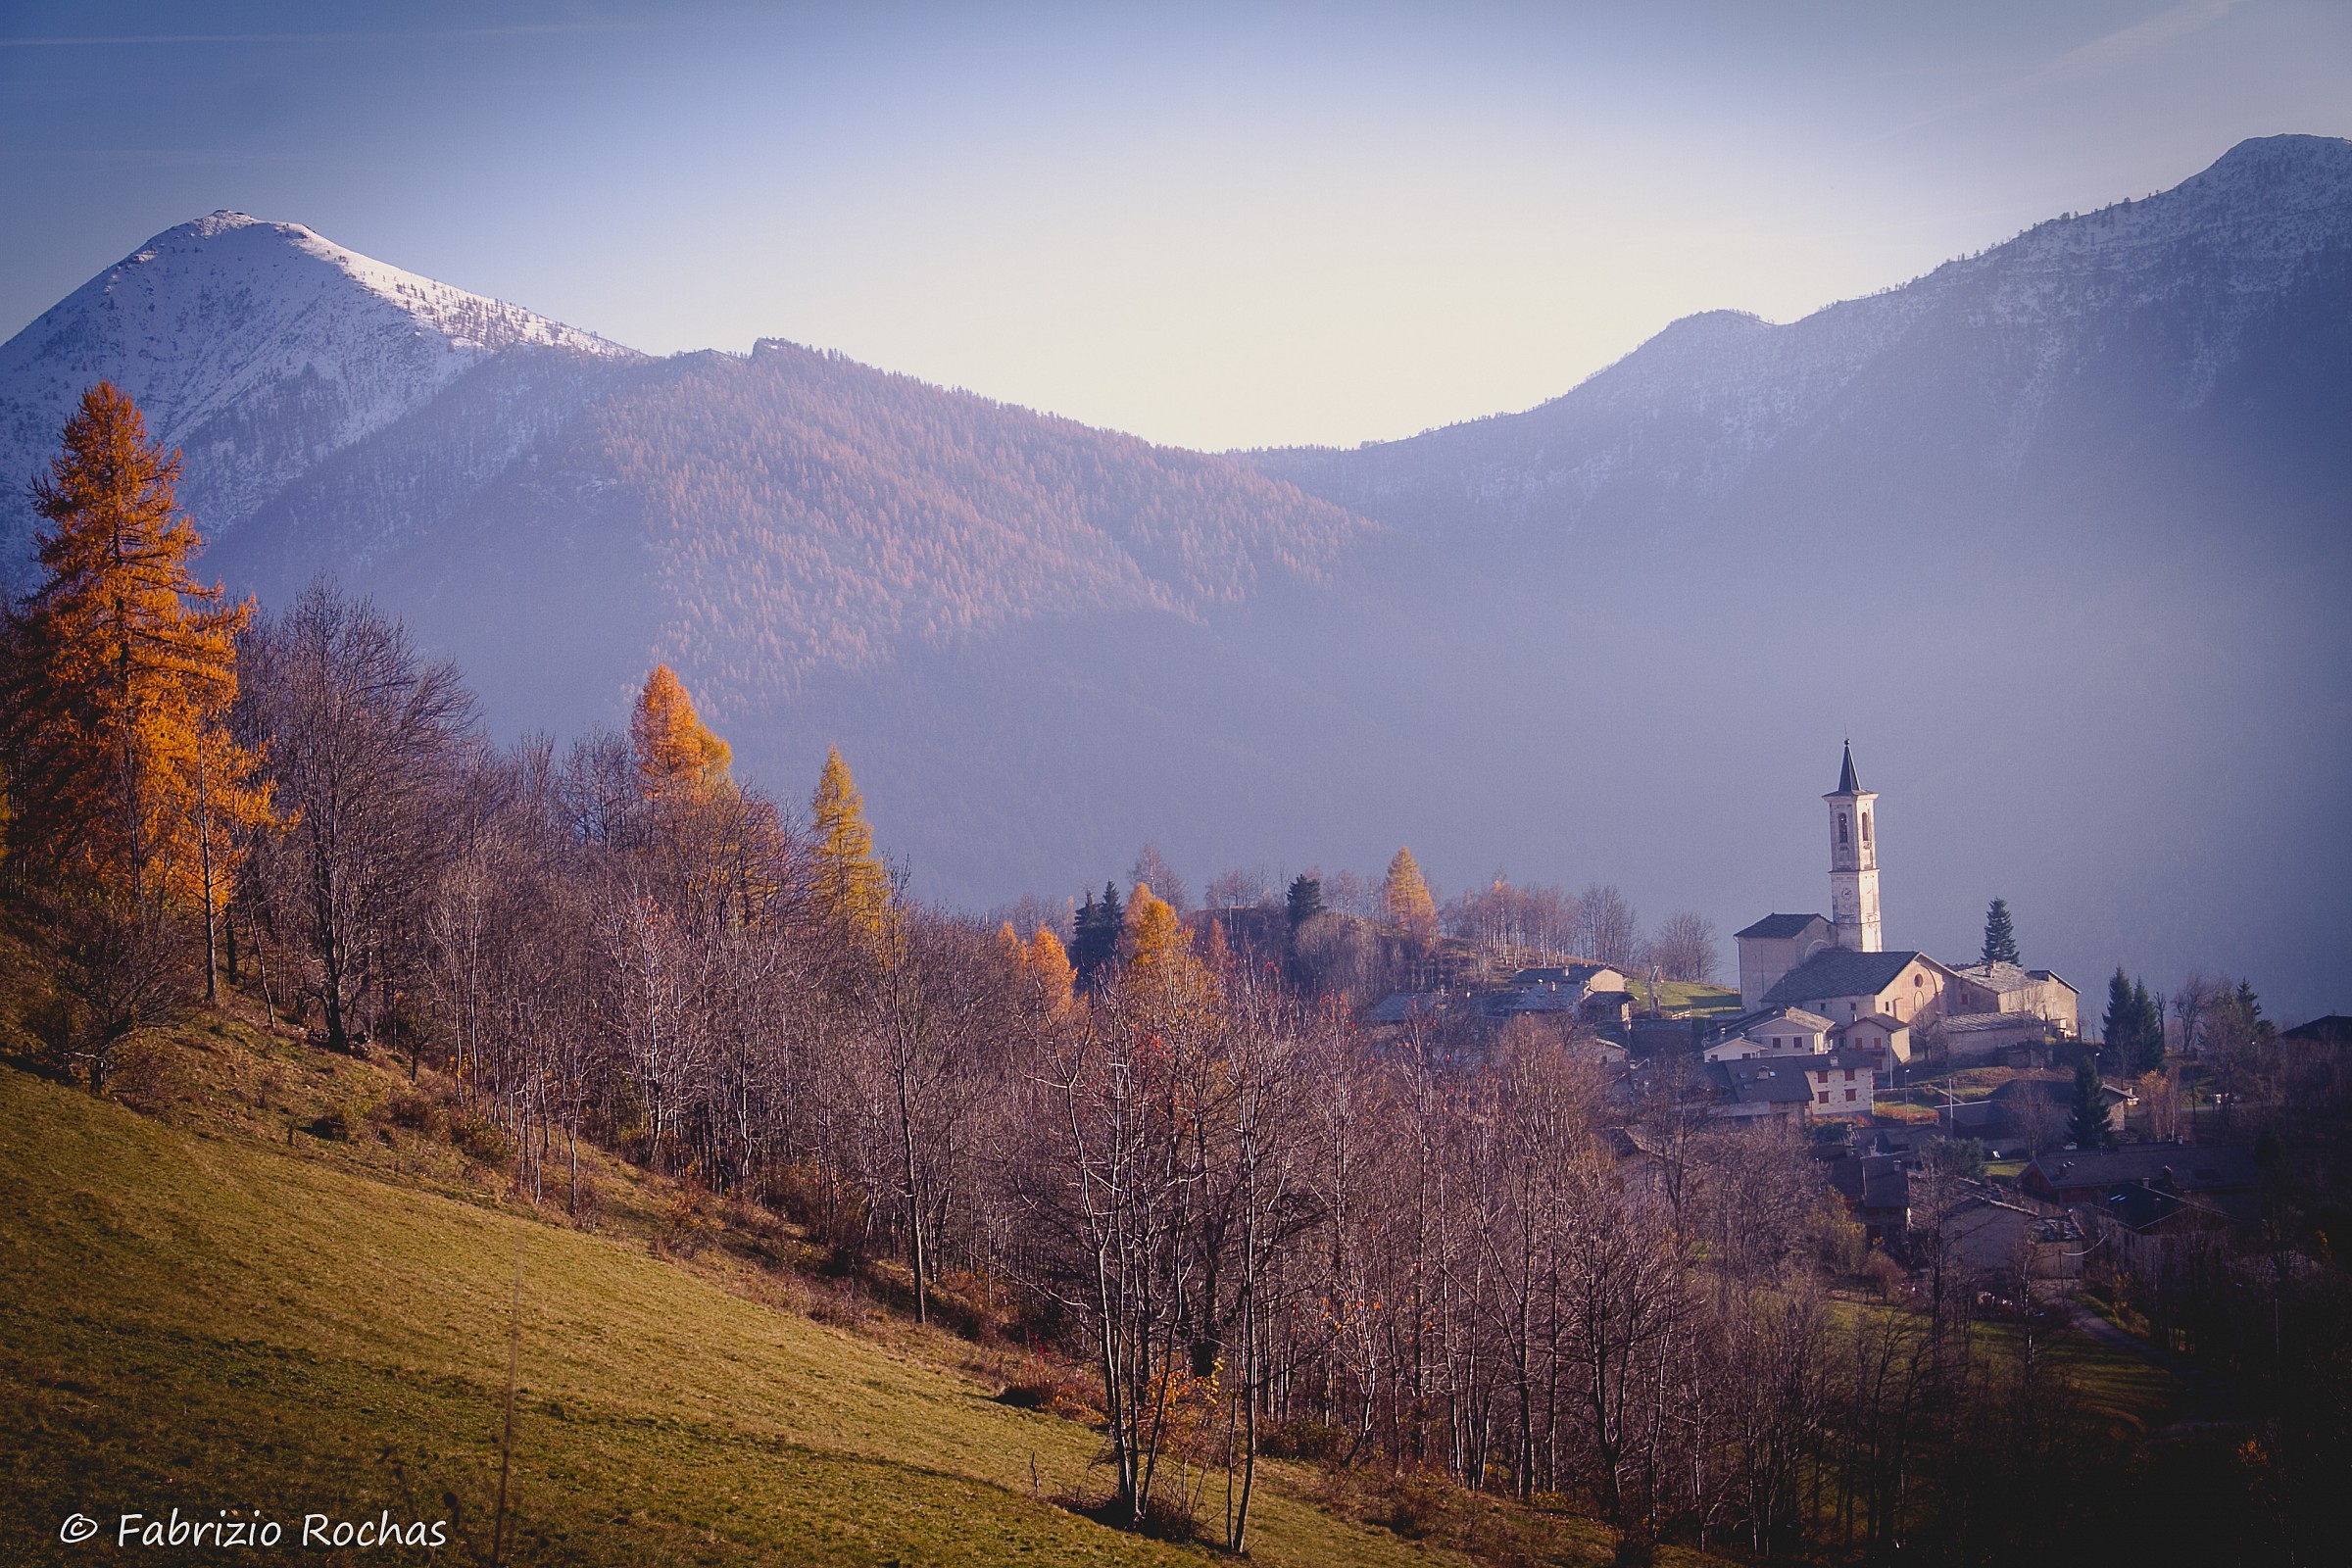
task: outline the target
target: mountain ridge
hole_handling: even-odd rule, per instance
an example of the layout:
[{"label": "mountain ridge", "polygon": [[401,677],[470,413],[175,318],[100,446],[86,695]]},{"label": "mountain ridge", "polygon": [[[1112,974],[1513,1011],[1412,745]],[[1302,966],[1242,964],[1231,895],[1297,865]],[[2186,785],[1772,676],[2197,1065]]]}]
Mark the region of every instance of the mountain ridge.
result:
[{"label": "mountain ridge", "polygon": [[[674,663],[749,776],[797,795],[834,741],[854,760],[880,831],[931,895],[981,907],[1023,891],[1098,886],[1151,837],[1187,875],[1251,862],[1377,869],[1402,841],[1437,879],[1620,880],[1649,908],[1697,907],[1727,931],[1808,895],[1820,753],[1850,732],[1887,799],[1889,941],[1963,954],[1993,893],[2021,911],[2036,960],[2081,980],[2113,966],[2276,972],[2290,1005],[2314,1004],[2352,934],[2352,861],[2327,783],[2352,768],[2352,648],[2334,611],[2352,568],[2352,142],[2287,138],[2246,144],[2163,196],[2050,222],[1906,285],[1777,325],[1730,311],[1698,314],[1545,405],[1374,447],[1208,455],[1156,446],[788,344],[659,359],[525,337],[471,350],[329,269],[345,310],[261,313],[277,378],[247,379],[188,447],[187,503],[216,544],[205,568],[276,607],[322,571],[375,597],[471,674],[500,734],[614,723],[653,659]],[[223,397],[254,329],[227,309],[195,310],[162,372]],[[337,400],[386,338],[407,375],[380,404]],[[16,373],[0,373],[0,412],[31,407]]]},{"label": "mountain ridge", "polygon": [[[1679,441],[1682,471],[1649,470],[1650,481],[1719,502],[1760,458],[1810,421],[1869,416],[1839,404],[1845,393],[1917,333],[1940,330],[1953,364],[1989,372],[1982,404],[2005,395],[1992,454],[1997,471],[2012,477],[2030,459],[2036,419],[2085,360],[2114,344],[2068,342],[2069,327],[2090,320],[2128,329],[2193,293],[2209,308],[2185,322],[2190,341],[2176,346],[2190,374],[2177,383],[2176,415],[2209,397],[2259,309],[2314,270],[2352,271],[2352,140],[2297,135],[2247,140],[2167,193],[2046,220],[1976,255],[1947,262],[1903,285],[1830,305],[1787,324],[1722,310],[1682,318],[1568,392],[1533,407],[1354,448],[1255,449],[1232,456],[1366,515],[1434,536],[1458,536],[1465,517],[1506,536],[1548,525],[1576,529],[1638,463],[1632,444]],[[1968,366],[1967,352],[1988,344],[2007,364]],[[1710,465],[1689,455],[1703,443],[1720,456]],[[1642,496],[1625,496],[1627,512],[1641,516]]]}]

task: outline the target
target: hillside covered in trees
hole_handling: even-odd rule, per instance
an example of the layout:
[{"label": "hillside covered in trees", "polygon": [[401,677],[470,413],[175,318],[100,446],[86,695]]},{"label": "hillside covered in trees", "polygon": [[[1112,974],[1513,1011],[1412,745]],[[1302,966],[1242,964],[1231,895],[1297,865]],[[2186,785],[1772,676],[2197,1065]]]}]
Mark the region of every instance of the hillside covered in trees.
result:
[{"label": "hillside covered in trees", "polygon": [[[734,774],[733,749],[666,665],[639,683],[627,729],[495,745],[463,677],[373,604],[322,582],[269,615],[207,591],[187,570],[197,538],[172,512],[173,465],[112,387],[85,398],[43,494],[42,580],[0,643],[9,1098],[64,1148],[31,1181],[39,1215],[4,1255],[32,1280],[7,1296],[34,1363],[36,1420],[140,1445],[206,1410],[208,1476],[303,1478],[267,1414],[221,1408],[223,1383],[322,1384],[346,1425],[326,1441],[386,1461],[372,1482],[476,1510],[551,1541],[578,1532],[588,1560],[625,1560],[638,1515],[579,1515],[580,1496],[643,1490],[642,1432],[683,1433],[650,1515],[667,1549],[810,1547],[902,1486],[873,1446],[912,1420],[918,1514],[980,1502],[994,1532],[1067,1544],[1086,1519],[1124,1556],[1142,1540],[1304,1564],[1420,1538],[1498,1563],[1692,1549],[1769,1559],[1953,1562],[2123,1551],[2147,1562],[2318,1560],[2345,1439],[2344,1280],[2308,1202],[2280,1189],[2259,1293],[2224,1265],[2180,1290],[2195,1364],[2243,1406],[2150,1433],[2175,1396],[2094,1387],[2097,1358],[2049,1319],[1985,1323],[1980,1299],[2006,1277],[1935,1254],[1917,1282],[1868,1247],[1792,1127],[1716,1125],[1675,1096],[1605,1079],[1573,1025],[1515,1027],[1476,1054],[1413,1030],[1375,1036],[1347,979],[1256,956],[1141,883],[1094,906],[1074,954],[1054,921],[988,925],[921,902],[890,873],[848,760],[829,752],[803,816]],[[1005,1476],[1004,1424],[956,1404],[980,1398],[842,1347],[831,1366],[871,1368],[850,1436],[819,1440],[789,1393],[771,1414],[713,1404],[707,1345],[730,1344],[762,1390],[824,1345],[631,1263],[623,1291],[574,1236],[544,1242],[574,1337],[685,1311],[710,1335],[662,1369],[651,1410],[601,1380],[599,1351],[542,1343],[532,1415],[586,1484],[550,1465],[511,1508],[480,1448],[450,1447],[434,1412],[488,1407],[478,1354],[379,1410],[390,1326],[327,1324],[334,1353],[257,1362],[299,1305],[333,1294],[308,1274],[268,1302],[222,1282],[213,1323],[171,1283],[129,1318],[113,1296],[75,1316],[62,1279],[161,1226],[217,1278],[207,1237],[254,1230],[252,1188],[284,1181],[377,1242],[375,1287],[421,1305],[430,1276],[466,1301],[495,1297],[468,1230],[530,1250],[528,1232],[365,1191],[384,1159],[570,1232],[627,1204],[657,1250],[727,1249],[717,1272],[767,1311],[861,1318],[852,1287],[931,1330],[1023,1347],[997,1397],[1091,1427],[1039,1435],[1066,1490]],[[213,1133],[356,1149],[332,1178],[142,1130],[73,1091],[207,1121]],[[1441,913],[1410,851],[1396,852],[1368,917],[1401,943],[1432,941]],[[185,1395],[117,1428],[73,1417],[60,1399],[163,1380]],[[1451,914],[1545,940],[1562,905],[1494,890]],[[976,1552],[961,1518],[894,1517],[884,1535]],[[52,1445],[11,1455],[44,1496],[63,1495]],[[769,1502],[798,1487],[820,1518],[778,1521]],[[157,1485],[113,1449],[74,1462]],[[1303,889],[1275,918],[1338,919]],[[569,1433],[608,1420],[629,1430],[603,1446]],[[1956,1169],[1924,1166],[1922,1209]],[[58,1241],[86,1219],[96,1251]]]}]

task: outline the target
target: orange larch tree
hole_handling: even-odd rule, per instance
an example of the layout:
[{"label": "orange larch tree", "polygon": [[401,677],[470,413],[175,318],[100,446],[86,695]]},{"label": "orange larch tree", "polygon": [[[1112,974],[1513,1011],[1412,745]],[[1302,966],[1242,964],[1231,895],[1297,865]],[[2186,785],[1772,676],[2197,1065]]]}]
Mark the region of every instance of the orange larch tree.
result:
[{"label": "orange larch tree", "polygon": [[31,876],[126,902],[132,909],[201,908],[207,932],[209,994],[214,920],[240,858],[243,832],[270,820],[269,786],[258,777],[258,759],[231,739],[224,720],[236,694],[235,638],[252,616],[251,601],[228,606],[220,587],[199,584],[189,567],[202,540],[175,505],[179,458],[148,440],[142,416],[129,398],[103,380],[87,392],[64,429],[62,451],[31,494],[48,526],[35,539],[43,577],[27,602],[8,615],[0,658],[0,737],[6,741],[10,845]]},{"label": "orange larch tree", "polygon": [[647,800],[709,797],[729,783],[732,748],[702,722],[683,684],[666,663],[658,663],[649,675],[632,711],[631,729],[641,792]]}]

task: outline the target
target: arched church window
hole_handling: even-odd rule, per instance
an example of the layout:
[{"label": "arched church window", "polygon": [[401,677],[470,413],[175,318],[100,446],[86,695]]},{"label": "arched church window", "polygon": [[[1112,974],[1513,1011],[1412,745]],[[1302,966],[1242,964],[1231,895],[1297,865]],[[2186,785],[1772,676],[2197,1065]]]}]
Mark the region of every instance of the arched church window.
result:
[{"label": "arched church window", "polygon": [[1872,833],[1870,813],[1865,811],[1860,814],[1860,822],[1861,840],[1864,845],[1870,845]]},{"label": "arched church window", "polygon": [[1841,811],[1838,813],[1838,842],[1841,847],[1846,845],[1849,841],[1847,814]]}]

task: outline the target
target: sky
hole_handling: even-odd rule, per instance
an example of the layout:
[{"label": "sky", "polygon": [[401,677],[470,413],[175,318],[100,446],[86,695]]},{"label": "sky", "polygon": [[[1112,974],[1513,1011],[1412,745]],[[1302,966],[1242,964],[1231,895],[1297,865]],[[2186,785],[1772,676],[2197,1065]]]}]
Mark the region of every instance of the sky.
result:
[{"label": "sky", "polygon": [[159,230],[221,207],[307,224],[344,246],[662,354],[782,338],[1167,443],[1212,448],[1385,439],[1554,397],[1684,314],[1732,307],[1777,320],[1903,281],[2051,216],[2169,188],[2248,135],[2352,132],[2352,5],[2342,0],[1866,0],[1862,3],[1055,5],[153,5],[0,0],[0,334],[9,334]]}]

